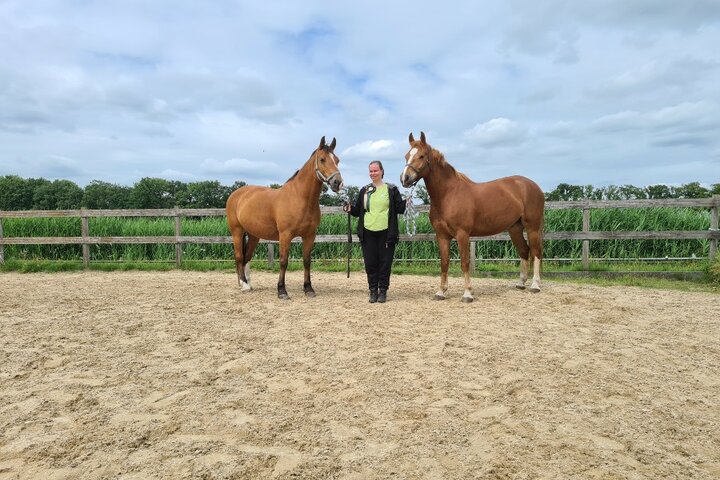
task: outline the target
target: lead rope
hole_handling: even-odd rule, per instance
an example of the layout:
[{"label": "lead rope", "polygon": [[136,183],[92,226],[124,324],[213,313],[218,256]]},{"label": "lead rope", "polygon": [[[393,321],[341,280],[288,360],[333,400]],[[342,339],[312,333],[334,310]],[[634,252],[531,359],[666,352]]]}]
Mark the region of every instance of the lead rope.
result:
[{"label": "lead rope", "polygon": [[417,226],[416,225],[416,220],[419,214],[418,210],[413,202],[414,193],[415,189],[415,184],[411,188],[409,193],[406,198],[406,208],[404,214],[405,226],[407,235],[414,236],[416,233]]}]

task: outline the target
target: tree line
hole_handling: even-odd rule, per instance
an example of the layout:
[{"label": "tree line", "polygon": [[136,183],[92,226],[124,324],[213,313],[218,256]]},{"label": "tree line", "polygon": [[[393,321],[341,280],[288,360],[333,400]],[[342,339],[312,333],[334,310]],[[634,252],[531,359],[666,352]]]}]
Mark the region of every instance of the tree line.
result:
[{"label": "tree line", "polygon": [[[223,208],[229,195],[236,189],[247,183],[239,180],[229,186],[223,185],[216,181],[181,182],[149,177],[142,178],[132,186],[125,186],[97,180],[92,181],[84,189],[70,180],[49,180],[42,178],[22,178],[16,175],[0,176],[0,210],[54,210],[87,208],[92,209],[164,209],[177,207],[184,208]],[[677,187],[664,185],[653,185],[642,187],[630,185],[599,187],[561,183],[553,190],[545,193],[546,201],[591,199],[604,200],[683,198],[703,198],[720,193],[720,183],[712,184],[710,188],[705,188],[698,182],[691,182]],[[343,198],[330,192],[324,185],[320,198],[320,205],[337,206],[342,204]],[[429,195],[423,185],[418,185],[414,194],[425,204],[429,204]],[[357,186],[348,186],[346,195],[354,199],[359,190]],[[271,184],[270,188],[279,188],[281,184]]]}]

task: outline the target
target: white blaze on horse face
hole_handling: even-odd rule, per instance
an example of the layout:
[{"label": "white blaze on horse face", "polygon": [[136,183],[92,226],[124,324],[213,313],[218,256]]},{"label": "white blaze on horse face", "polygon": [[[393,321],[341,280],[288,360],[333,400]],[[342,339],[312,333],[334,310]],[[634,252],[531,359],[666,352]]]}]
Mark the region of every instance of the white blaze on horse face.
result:
[{"label": "white blaze on horse face", "polygon": [[336,167],[338,166],[338,161],[336,157],[335,157],[333,153],[329,153],[330,157],[333,161]]},{"label": "white blaze on horse face", "polygon": [[403,178],[406,174],[408,167],[413,160],[414,157],[417,153],[418,149],[414,146],[408,153],[409,156],[407,161],[402,173]]}]

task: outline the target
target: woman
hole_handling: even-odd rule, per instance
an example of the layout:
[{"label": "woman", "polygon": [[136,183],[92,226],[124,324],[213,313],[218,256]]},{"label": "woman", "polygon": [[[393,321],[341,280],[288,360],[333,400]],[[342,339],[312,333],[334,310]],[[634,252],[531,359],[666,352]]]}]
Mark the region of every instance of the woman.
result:
[{"label": "woman", "polygon": [[397,215],[405,212],[406,203],[396,186],[383,181],[384,171],[381,161],[372,161],[369,165],[369,176],[372,182],[361,188],[354,205],[344,204],[343,209],[355,217],[359,217],[357,233],[361,243],[370,293],[369,292],[369,303],[384,303],[387,298],[392,263],[395,249],[399,236]]}]

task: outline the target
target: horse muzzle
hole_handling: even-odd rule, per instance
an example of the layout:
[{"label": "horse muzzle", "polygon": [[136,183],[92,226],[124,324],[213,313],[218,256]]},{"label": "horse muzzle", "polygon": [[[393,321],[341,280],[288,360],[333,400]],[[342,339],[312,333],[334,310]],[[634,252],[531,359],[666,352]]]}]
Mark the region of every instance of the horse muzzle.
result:
[{"label": "horse muzzle", "polygon": [[338,174],[334,176],[328,180],[328,184],[332,191],[336,193],[338,193],[343,186],[343,181],[342,177],[338,172]]},{"label": "horse muzzle", "polygon": [[418,179],[418,178],[415,174],[403,173],[401,176],[400,180],[403,187],[408,188],[412,186],[417,183]]}]

